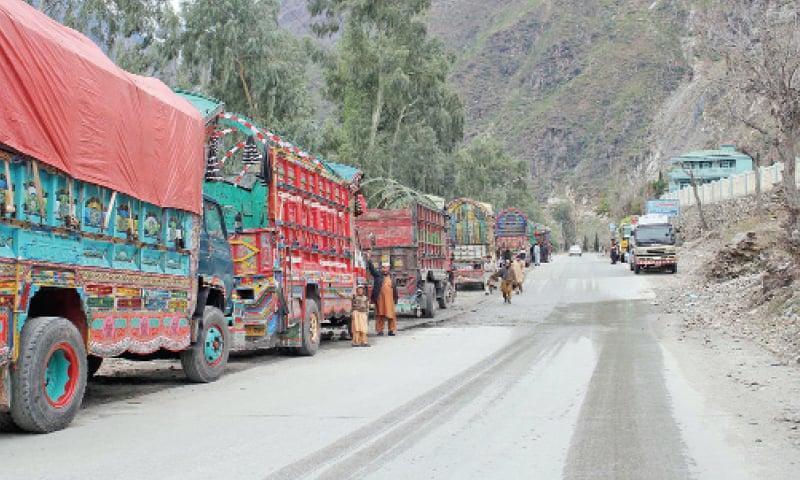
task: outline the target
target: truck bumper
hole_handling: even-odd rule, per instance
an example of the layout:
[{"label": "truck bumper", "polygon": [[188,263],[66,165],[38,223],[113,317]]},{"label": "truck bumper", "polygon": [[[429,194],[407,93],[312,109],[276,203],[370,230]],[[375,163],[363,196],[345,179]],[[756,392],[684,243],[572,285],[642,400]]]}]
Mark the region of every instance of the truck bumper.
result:
[{"label": "truck bumper", "polygon": [[673,258],[637,258],[636,263],[639,267],[644,268],[661,268],[673,266],[677,264],[677,259]]}]

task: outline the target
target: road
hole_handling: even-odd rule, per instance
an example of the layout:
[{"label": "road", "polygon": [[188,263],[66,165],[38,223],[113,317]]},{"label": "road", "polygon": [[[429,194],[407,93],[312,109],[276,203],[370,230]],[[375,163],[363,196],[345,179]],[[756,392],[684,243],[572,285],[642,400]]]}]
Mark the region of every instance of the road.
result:
[{"label": "road", "polygon": [[736,396],[741,401],[741,392],[713,390],[696,374],[694,365],[709,363],[700,351],[677,343],[658,318],[653,288],[660,275],[632,275],[625,266],[610,266],[606,260],[587,255],[579,258],[562,257],[529,273],[523,293],[506,306],[499,298],[466,291],[459,297],[462,307],[443,322],[407,328],[396,337],[372,337],[372,349],[352,349],[344,342],[327,342],[315,358],[285,358],[272,354],[232,359],[231,373],[212,385],[184,384],[173,361],[153,363],[101,376],[90,386],[84,408],[70,429],[48,435],[0,434],[0,479],[56,479],[227,478],[264,480],[306,478],[436,479],[541,478],[593,479],[790,478],[797,471],[798,449],[766,451],[754,445],[743,417],[727,410],[718,399]]}]

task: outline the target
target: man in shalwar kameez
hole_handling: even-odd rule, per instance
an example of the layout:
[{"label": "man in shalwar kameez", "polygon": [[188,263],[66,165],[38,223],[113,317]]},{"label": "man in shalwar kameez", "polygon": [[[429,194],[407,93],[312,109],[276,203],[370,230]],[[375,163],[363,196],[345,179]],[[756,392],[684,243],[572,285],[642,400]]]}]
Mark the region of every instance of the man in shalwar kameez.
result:
[{"label": "man in shalwar kameez", "polygon": [[388,323],[389,336],[395,336],[397,329],[397,318],[395,306],[398,299],[398,294],[395,282],[390,273],[390,269],[388,264],[382,264],[380,272],[375,268],[371,260],[371,254],[367,252],[367,264],[368,270],[374,281],[371,299],[375,306],[376,322],[376,331],[379,336],[383,336],[385,324]]}]

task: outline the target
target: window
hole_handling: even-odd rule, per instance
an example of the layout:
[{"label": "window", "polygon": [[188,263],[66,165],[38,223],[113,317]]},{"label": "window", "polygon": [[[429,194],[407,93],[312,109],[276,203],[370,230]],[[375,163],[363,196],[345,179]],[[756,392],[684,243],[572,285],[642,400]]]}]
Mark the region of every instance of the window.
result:
[{"label": "window", "polygon": [[204,202],[204,222],[206,231],[210,236],[225,237],[224,228],[222,224],[222,216],[218,206],[210,202]]}]

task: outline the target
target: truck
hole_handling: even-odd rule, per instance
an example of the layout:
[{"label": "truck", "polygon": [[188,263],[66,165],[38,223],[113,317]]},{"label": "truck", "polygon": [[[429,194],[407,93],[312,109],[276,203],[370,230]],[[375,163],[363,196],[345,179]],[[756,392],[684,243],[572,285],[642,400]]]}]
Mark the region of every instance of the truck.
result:
[{"label": "truck", "polygon": [[[212,150],[225,160],[220,181],[206,184],[205,192],[223,206],[225,223],[233,232],[229,243],[234,265],[234,309],[231,327],[231,350],[238,351],[277,348],[300,355],[311,356],[317,353],[323,335],[348,335],[352,295],[357,282],[366,280],[365,266],[355,240],[354,224],[361,173],[356,169],[314,157],[243,116],[214,108],[213,100],[196,93],[180,92],[203,112],[217,112],[210,131],[217,140]],[[226,166],[230,161],[238,166],[232,170]]]},{"label": "truck", "polygon": [[676,274],[678,266],[675,242],[675,234],[674,229],[667,216],[655,214],[640,216],[632,237],[631,256],[629,262],[631,270],[638,274],[643,270],[661,270]]},{"label": "truck", "polygon": [[361,248],[370,248],[373,259],[389,265],[398,290],[397,313],[403,315],[412,315],[433,318],[437,310],[450,308],[456,299],[456,292],[448,239],[448,221],[445,211],[422,196],[395,208],[375,209],[368,208],[356,221],[356,228]]},{"label": "truck", "polygon": [[507,257],[510,255],[516,258],[522,256],[525,260],[526,266],[529,266],[531,262],[530,255],[531,242],[529,236],[528,225],[529,221],[527,215],[515,208],[508,208],[503,210],[496,216],[495,227],[495,233],[496,245],[498,252],[498,256]]},{"label": "truck", "polygon": [[179,357],[185,374],[193,382],[215,381],[225,370],[230,347],[227,315],[232,311],[233,270],[220,205],[202,194],[205,134],[202,116],[158,80],[132,75],[116,67],[90,40],[53,21],[23,2],[0,3],[0,35],[9,54],[0,56],[0,90],[4,92],[0,108],[0,410],[0,427],[43,433],[66,428],[80,409],[88,378],[96,372],[104,358],[122,356],[132,359]]},{"label": "truck", "polygon": [[487,264],[494,266],[496,262],[494,236],[494,224],[493,209],[491,205],[466,198],[458,198],[448,203],[446,209],[449,216],[449,238],[452,253],[454,281],[456,288],[464,286],[479,285],[482,289],[486,288],[494,269],[486,269]]}]

